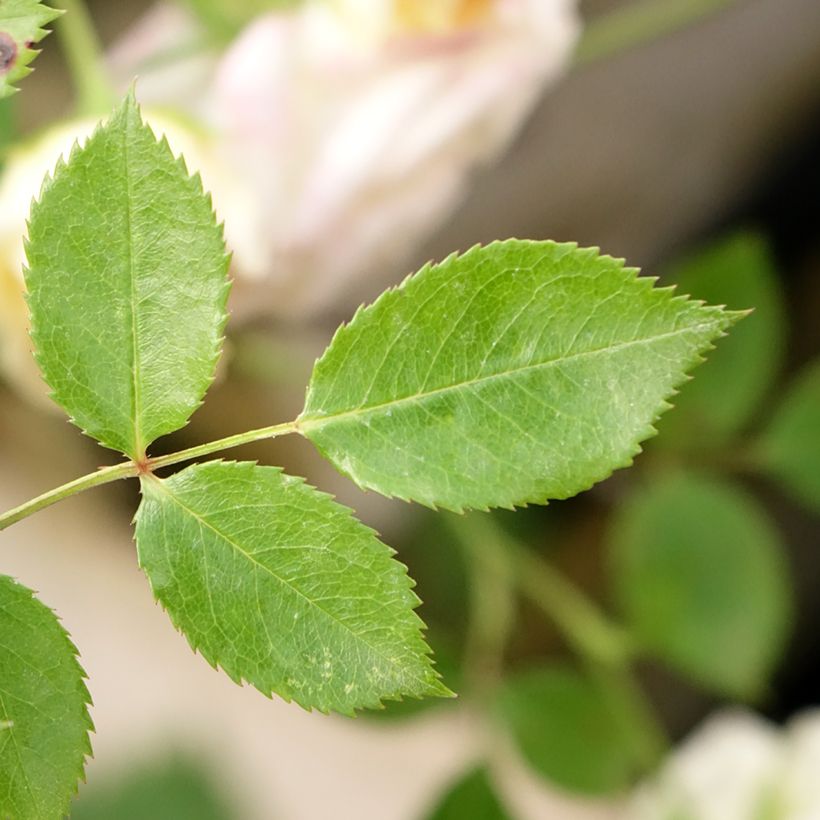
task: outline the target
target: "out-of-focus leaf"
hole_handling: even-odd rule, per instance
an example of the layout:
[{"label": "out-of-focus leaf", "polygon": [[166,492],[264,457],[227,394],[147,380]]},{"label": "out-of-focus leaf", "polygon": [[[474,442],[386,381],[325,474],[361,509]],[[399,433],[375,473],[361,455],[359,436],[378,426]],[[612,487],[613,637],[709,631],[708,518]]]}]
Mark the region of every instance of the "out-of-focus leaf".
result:
[{"label": "out-of-focus leaf", "polygon": [[809,366],[800,374],[781,405],[764,437],[760,451],[762,462],[790,491],[793,495],[814,509],[820,512],[820,359]]},{"label": "out-of-focus leaf", "polygon": [[429,816],[428,820],[511,820],[511,816],[505,810],[495,792],[487,772],[483,769],[477,769],[456,783]]},{"label": "out-of-focus leaf", "polygon": [[83,148],[75,148],[67,164],[61,161],[32,208],[27,249],[29,268],[26,277],[36,358],[55,399],[91,437],[135,459],[143,459],[147,446],[156,438],[181,428],[199,405],[214,376],[226,315],[228,261],[221,232],[199,178],[189,176],[182,159],[175,159],[165,139],[159,143],[149,127],[143,123],[132,91],[108,122],[95,131]]},{"label": "out-of-focus leaf", "polygon": [[673,392],[715,340],[741,316],[674,296],[670,289],[659,289],[620,261],[571,244],[510,240],[472,249],[423,270],[357,313],[349,325],[341,327],[314,370],[299,427],[336,466],[364,489],[453,510],[517,506],[573,496],[632,462]]},{"label": "out-of-focus leaf", "polygon": [[753,313],[737,326],[697,371],[692,382],[683,386],[674,403],[677,409],[663,418],[657,443],[658,447],[701,448],[724,444],[749,423],[782,364],[785,338],[785,314],[782,293],[769,247],[763,238],[751,233],[741,233],[723,241],[692,257],[673,272],[670,280],[677,283],[679,291],[712,304],[723,304],[733,309],[754,308]]},{"label": "out-of-focus leaf", "polygon": [[554,784],[574,792],[590,794],[612,793],[629,785],[639,769],[637,748],[634,737],[628,733],[599,684],[569,668],[553,666],[529,671],[508,680],[500,696],[499,707],[526,759],[534,769]]},{"label": "out-of-focus leaf", "polygon": [[0,99],[7,97],[19,90],[13,85],[33,71],[29,65],[39,52],[33,47],[49,33],[44,27],[58,17],[62,12],[47,6],[37,0],[0,0]]},{"label": "out-of-focus leaf", "polygon": [[612,531],[611,547],[614,582],[622,610],[642,646],[703,685],[735,697],[750,698],[760,694],[788,636],[791,611],[790,585],[779,535],[755,501],[731,485],[712,478],[689,475],[659,477],[633,494],[618,512]]},{"label": "out-of-focus leaf", "polygon": [[83,789],[72,807],[71,820],[238,820],[238,814],[230,810],[228,803],[206,770],[189,760],[180,757],[144,767],[129,773],[115,783],[103,781]]},{"label": "out-of-focus leaf", "polygon": [[90,700],[75,648],[53,612],[35,598],[30,590],[6,576],[0,575],[0,817],[4,820],[56,820],[65,815],[84,771],[85,758],[92,753],[88,734],[93,727],[88,712]]},{"label": "out-of-focus leaf", "polygon": [[188,5],[207,27],[215,40],[219,42],[227,42],[237,35],[243,27],[260,15],[273,11],[283,11],[298,7],[306,0],[186,0]]},{"label": "out-of-focus leaf", "polygon": [[153,476],[142,479],[143,499],[137,518],[138,556],[156,595],[176,625],[211,664],[222,667],[234,681],[246,680],[267,694],[274,692],[307,708],[351,714],[359,708],[379,708],[386,699],[450,695],[432,665],[415,608],[419,602],[405,568],[391,557],[393,552],[343,506],[301,481],[273,468],[247,463],[211,462],[190,467],[163,481]]}]

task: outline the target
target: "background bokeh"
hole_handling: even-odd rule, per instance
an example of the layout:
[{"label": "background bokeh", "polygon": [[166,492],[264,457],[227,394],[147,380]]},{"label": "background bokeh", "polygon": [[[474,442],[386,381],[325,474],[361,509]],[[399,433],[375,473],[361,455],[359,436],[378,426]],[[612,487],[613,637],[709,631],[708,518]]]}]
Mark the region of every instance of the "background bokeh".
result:
[{"label": "background bokeh", "polygon": [[[637,671],[672,745],[682,742],[711,714],[740,705],[779,726],[820,703],[820,527],[820,400],[816,386],[820,335],[820,6],[816,0],[739,0],[720,3],[667,32],[663,14],[640,37],[608,46],[615,14],[666,0],[585,0],[577,57],[541,96],[511,145],[470,176],[462,198],[401,254],[382,253],[369,275],[352,278],[310,311],[258,298],[253,312],[236,306],[222,376],[188,427],[157,447],[169,450],[291,418],[299,411],[311,367],[339,322],[426,261],[504,237],[550,238],[597,246],[708,301],[758,309],[687,387],[636,465],[577,499],[541,508],[458,521],[357,491],[296,437],[253,446],[240,456],[285,466],[348,503],[396,549],[414,578],[446,682],[464,695],[457,704],[400,705],[354,721],[312,714],[236,686],[195,657],[158,608],[136,566],[128,521],[137,501],[132,485],[113,485],[54,507],[2,534],[2,568],[32,586],[58,612],[80,649],[94,698],[95,754],[72,817],[399,820],[430,817],[446,791],[483,760],[488,727],[471,692],[482,687],[468,661],[475,611],[463,542],[472,538],[507,539],[544,558],[607,612],[623,614],[648,650]],[[512,816],[527,818],[667,817],[658,804],[637,805],[625,784],[647,775],[634,771],[609,776],[622,752],[581,692],[554,679],[513,686],[519,675],[570,669],[574,658],[565,636],[531,602],[521,599],[511,617],[501,671],[509,721],[491,777]],[[0,389],[0,503],[7,508],[111,458],[9,379]],[[71,112],[71,84],[56,33],[45,41],[35,71],[13,102],[15,140],[53,124]],[[103,42],[114,49],[148,10],[148,2],[97,0],[88,4]],[[501,817],[478,774],[436,817]],[[591,734],[579,736],[571,719],[552,720],[548,692],[571,714],[577,708]],[[714,767],[733,764],[730,743]]]}]

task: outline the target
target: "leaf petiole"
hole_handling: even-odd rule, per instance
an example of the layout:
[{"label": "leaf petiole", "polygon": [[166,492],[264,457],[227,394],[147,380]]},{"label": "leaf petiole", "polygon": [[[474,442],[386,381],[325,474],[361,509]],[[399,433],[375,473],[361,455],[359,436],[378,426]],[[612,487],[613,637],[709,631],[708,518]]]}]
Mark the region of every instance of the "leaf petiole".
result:
[{"label": "leaf petiole", "polygon": [[198,446],[174,453],[147,459],[143,465],[130,460],[120,464],[101,468],[93,473],[83,476],[32,499],[0,515],[0,531],[25,518],[64,499],[89,489],[123,479],[136,477],[155,470],[245,444],[276,437],[298,431],[297,423],[293,421],[234,435]]}]

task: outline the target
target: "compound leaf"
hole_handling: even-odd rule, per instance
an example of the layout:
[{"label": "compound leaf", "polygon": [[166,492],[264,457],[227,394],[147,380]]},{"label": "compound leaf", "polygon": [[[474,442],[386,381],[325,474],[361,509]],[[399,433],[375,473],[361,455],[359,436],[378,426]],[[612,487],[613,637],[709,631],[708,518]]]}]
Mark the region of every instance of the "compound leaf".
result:
[{"label": "compound leaf", "polygon": [[36,0],[0,0],[0,99],[10,96],[19,90],[13,85],[33,71],[29,66],[39,52],[32,47],[49,33],[44,27],[58,17],[62,12],[44,5]]},{"label": "compound leaf", "polygon": [[683,474],[656,478],[621,506],[615,522],[611,543],[615,587],[625,615],[641,645],[702,685],[735,697],[752,698],[759,696],[788,636],[791,612],[790,584],[778,533],[755,501],[733,486],[713,478]]},{"label": "compound leaf", "polygon": [[350,325],[342,327],[315,368],[299,424],[303,433],[341,470],[363,488],[448,509],[507,507],[570,497],[631,462],[673,392],[717,337],[740,315],[675,296],[670,289],[658,289],[620,261],[568,244],[511,240],[475,249],[425,269],[356,314]]},{"label": "compound leaf", "polygon": [[435,809],[429,816],[429,820],[501,820],[511,820],[510,814],[505,810],[496,794],[488,773],[485,769],[476,769],[454,784]]},{"label": "compound leaf", "polygon": [[761,449],[761,462],[769,470],[790,490],[792,494],[812,508],[820,512],[820,359],[808,366],[791,387],[764,437]]},{"label": "compound leaf", "polygon": [[681,448],[701,448],[725,444],[748,424],[771,385],[782,363],[785,337],[785,313],[782,294],[770,250],[764,239],[752,233],[740,233],[720,242],[686,261],[673,273],[671,280],[677,283],[679,291],[709,302],[736,308],[754,307],[754,311],[719,347],[675,400],[676,410],[664,418],[658,440],[659,446]]},{"label": "compound leaf", "polygon": [[137,518],[138,556],[156,595],[176,625],[211,664],[221,666],[235,681],[246,680],[266,694],[276,693],[307,708],[353,713],[355,709],[380,707],[382,700],[450,694],[434,670],[422,634],[423,625],[413,610],[418,604],[405,568],[391,557],[393,552],[345,508],[308,485],[273,468],[247,463],[212,462],[188,468],[165,480],[152,477],[143,478],[143,500]]},{"label": "compound leaf", "polygon": [[607,794],[628,786],[640,769],[639,755],[636,737],[628,731],[601,686],[568,667],[554,666],[530,670],[509,679],[500,695],[499,707],[526,759],[533,768],[551,782],[573,792],[589,794]]},{"label": "compound leaf", "polygon": [[67,164],[61,162],[32,209],[29,230],[27,283],[36,357],[54,398],[80,427],[103,444],[139,460],[152,440],[182,427],[199,404],[212,379],[220,349],[228,289],[227,258],[221,233],[198,177],[189,177],[182,160],[174,158],[165,140],[158,142],[142,120],[132,92],[104,126],[98,128],[83,148],[75,147]]},{"label": "compound leaf", "polygon": [[91,752],[88,732],[93,728],[88,711],[90,700],[75,648],[53,612],[36,599],[31,591],[7,576],[0,576],[0,817],[15,820],[64,817],[84,771],[84,760]]}]

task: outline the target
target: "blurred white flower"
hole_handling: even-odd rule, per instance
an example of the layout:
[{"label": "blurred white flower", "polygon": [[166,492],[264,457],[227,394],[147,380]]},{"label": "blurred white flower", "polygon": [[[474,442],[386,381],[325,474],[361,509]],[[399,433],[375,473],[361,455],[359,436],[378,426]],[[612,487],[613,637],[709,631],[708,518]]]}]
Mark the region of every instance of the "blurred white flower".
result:
[{"label": "blurred white flower", "polygon": [[[28,328],[28,312],[24,299],[23,269],[25,264],[24,239],[31,202],[39,197],[45,175],[53,172],[59,158],[68,156],[75,142],[84,143],[96,125],[95,120],[83,119],[63,123],[8,152],[0,181],[0,371],[26,395],[36,401],[45,400],[46,389],[40,378],[32,356]],[[205,189],[213,192],[215,201],[232,213],[239,214],[244,206],[241,192],[233,182],[232,173],[216,158],[212,143],[207,134],[198,132],[172,116],[147,109],[142,114],[158,136],[165,134],[175,155],[183,154],[189,171],[200,173]],[[240,228],[244,223],[235,221]]]},{"label": "blurred white flower", "polygon": [[[579,29],[576,0],[310,0],[292,11],[269,13],[249,26],[215,66],[211,87],[202,80],[201,68],[190,71],[178,104],[207,118],[218,133],[221,150],[247,188],[254,207],[236,216],[223,207],[228,230],[235,219],[250,220],[242,239],[232,246],[238,280],[233,307],[241,312],[272,312],[291,316],[326,308],[353,281],[384,270],[400,272],[408,254],[450,214],[462,195],[471,170],[501,155],[544,88],[566,65]],[[138,31],[139,47],[126,43],[117,49],[117,65],[124,81],[138,69],[122,55],[146,55],[152,31],[158,39],[167,38],[167,30],[155,23]],[[141,71],[140,98],[169,103],[170,68],[161,68],[164,83],[154,83],[150,70]]]},{"label": "blurred white flower", "polygon": [[795,719],[783,730],[748,712],[732,710],[714,716],[679,748],[664,765],[658,776],[637,791],[627,813],[630,820],[757,820],[764,817],[773,820],[817,820],[820,815],[820,709],[807,712]]}]

